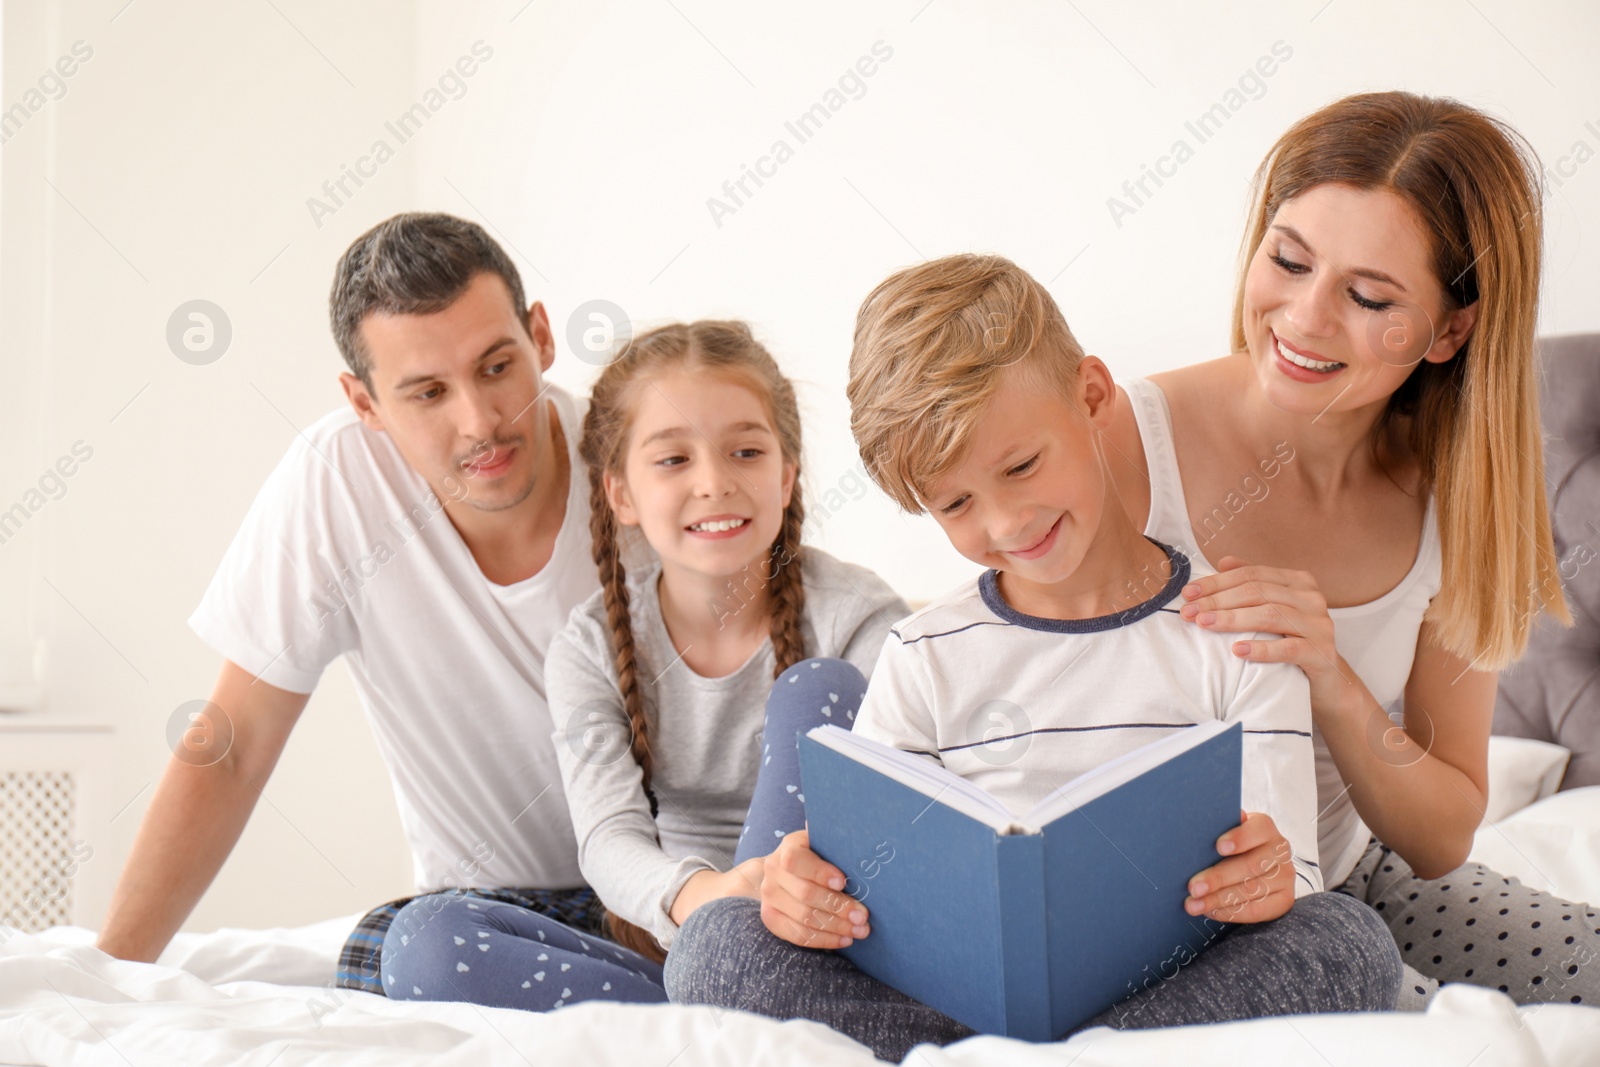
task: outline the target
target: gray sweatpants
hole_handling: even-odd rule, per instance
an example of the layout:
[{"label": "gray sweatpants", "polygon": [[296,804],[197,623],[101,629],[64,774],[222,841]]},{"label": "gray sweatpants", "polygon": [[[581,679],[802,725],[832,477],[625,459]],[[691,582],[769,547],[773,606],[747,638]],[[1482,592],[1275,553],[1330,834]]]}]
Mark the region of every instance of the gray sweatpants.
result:
[{"label": "gray sweatpants", "polygon": [[[1374,910],[1344,895],[1323,892],[1299,898],[1289,913],[1275,921],[1233,927],[1173,977],[1157,982],[1082,1025],[1132,1029],[1227,1021],[1272,1015],[1393,1009],[1402,973],[1394,943]],[[664,979],[670,1001],[743,1010],[779,1019],[804,1018],[822,1022],[868,1046],[880,1058],[899,1063],[919,1043],[945,1044],[974,1034],[970,1028],[866,975],[837,952],[799,947],[772,934],[760,918],[760,901],[745,897],[726,897],[703,904],[683,923],[666,961]]]},{"label": "gray sweatpants", "polygon": [[[1086,1024],[1127,1029],[1221,1021],[1279,1014],[1387,1010],[1395,1006],[1403,968],[1395,944],[1375,910],[1346,896],[1322,892],[1299,899],[1288,914],[1273,922],[1235,926],[1172,977],[1154,981]],[[870,1047],[877,1056],[899,1062],[916,1043],[948,1043],[974,1034],[970,1028],[868,976],[834,951],[802,948],[773,935],[761,920],[759,900],[730,896],[703,904],[679,927],[662,975],[670,1001],[745,1010],[780,1019],[803,1018],[825,1023]],[[847,703],[852,713],[867,685],[856,669],[843,660],[807,660],[788,669],[773,685],[785,699],[768,699],[762,764],[737,860],[769,853],[785,833],[804,826],[804,794],[800,793],[796,735],[824,721],[819,706]]]},{"label": "gray sweatpants", "polygon": [[1520,1004],[1555,1003],[1600,1004],[1600,916],[1590,904],[1570,902],[1532,888],[1477,863],[1469,863],[1438,879],[1421,880],[1399,856],[1374,837],[1351,875],[1336,891],[1367,903],[1386,922],[1407,966],[1399,1003],[1400,1010],[1423,1010],[1443,982],[1461,982],[1499,989]]}]

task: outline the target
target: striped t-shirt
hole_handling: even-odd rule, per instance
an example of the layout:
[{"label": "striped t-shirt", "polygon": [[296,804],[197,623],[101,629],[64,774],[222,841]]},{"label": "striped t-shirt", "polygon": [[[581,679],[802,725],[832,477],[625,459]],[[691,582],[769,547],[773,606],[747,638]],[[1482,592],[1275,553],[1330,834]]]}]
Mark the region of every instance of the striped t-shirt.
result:
[{"label": "striped t-shirt", "polygon": [[996,571],[988,571],[902,621],[889,632],[853,732],[901,749],[930,754],[1019,813],[1028,810],[1062,784],[1112,759],[1179,730],[1211,719],[1243,724],[1243,808],[1270,814],[1294,853],[1297,897],[1324,888],[1317,864],[1316,803],[1308,680],[1298,666],[1251,663],[1232,654],[1231,645],[1238,639],[1274,639],[1278,635],[1214,633],[1178,617],[1182,588],[1190,579],[1191,563],[1183,553],[1155,540],[1168,554],[1170,573],[1148,583],[1154,594],[1115,614],[1082,620],[1058,620],[1025,615],[1003,601]]}]

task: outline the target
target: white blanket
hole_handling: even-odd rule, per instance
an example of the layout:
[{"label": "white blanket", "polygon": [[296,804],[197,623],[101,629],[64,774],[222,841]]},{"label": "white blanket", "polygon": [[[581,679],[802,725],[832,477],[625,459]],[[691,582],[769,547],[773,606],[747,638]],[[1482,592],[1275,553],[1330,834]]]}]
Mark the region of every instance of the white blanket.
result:
[{"label": "white blanket", "polygon": [[[343,937],[358,917],[348,916],[293,930],[235,930],[179,935],[157,965],[122,962],[94,950],[91,931],[64,927],[36,935],[11,934],[0,948],[0,1064],[101,1065],[226,1064],[230,1067],[287,1067],[306,1063],[515,1065],[575,1063],[624,1067],[685,1067],[690,1064],[874,1064],[867,1049],[817,1023],[779,1022],[741,1013],[662,1005],[578,1004],[545,1015],[445,1003],[402,1003],[328,986]],[[1519,1007],[1499,992],[1459,985],[1445,987],[1425,1015],[1304,1016],[1197,1027],[1125,1032],[1096,1029],[1057,1044],[1035,1045],[988,1036],[945,1047],[921,1046],[905,1062],[928,1067],[1026,1067],[1037,1064],[1128,1067],[1156,1063],[1237,1067],[1241,1063],[1306,1064],[1363,1067],[1389,1062],[1480,1067],[1600,1063],[1600,1008],[1562,1004]],[[1472,856],[1528,883],[1580,901],[1600,899],[1600,787],[1557,794],[1480,831]]]}]

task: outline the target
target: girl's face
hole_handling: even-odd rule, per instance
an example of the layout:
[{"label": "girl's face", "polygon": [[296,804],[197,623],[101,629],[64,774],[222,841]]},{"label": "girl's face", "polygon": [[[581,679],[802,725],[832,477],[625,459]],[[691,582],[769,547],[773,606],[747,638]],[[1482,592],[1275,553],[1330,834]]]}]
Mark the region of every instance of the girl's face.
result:
[{"label": "girl's face", "polygon": [[736,377],[696,368],[669,371],[641,384],[621,477],[606,474],[606,491],[619,522],[639,528],[666,565],[710,577],[735,577],[750,565],[764,561],[780,529],[793,489],[796,465],[785,461],[767,406],[759,395]]},{"label": "girl's face", "polygon": [[1244,289],[1243,324],[1250,357],[1267,399],[1282,410],[1317,418],[1330,411],[1349,411],[1386,402],[1422,361],[1442,363],[1455,356],[1476,319],[1476,306],[1447,313],[1444,293],[1431,268],[1431,243],[1413,209],[1393,192],[1326,183],[1310,189],[1280,206],[1250,263]]}]

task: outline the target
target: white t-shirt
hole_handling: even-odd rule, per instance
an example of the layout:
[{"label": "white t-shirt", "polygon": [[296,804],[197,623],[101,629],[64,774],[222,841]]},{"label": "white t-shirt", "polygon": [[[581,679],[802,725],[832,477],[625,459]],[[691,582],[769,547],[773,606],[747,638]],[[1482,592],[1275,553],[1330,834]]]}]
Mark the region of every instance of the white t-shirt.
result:
[{"label": "white t-shirt", "polygon": [[[1423,617],[1442,584],[1442,553],[1434,500],[1430,494],[1417,556],[1408,574],[1388,593],[1364,604],[1328,609],[1335,628],[1335,647],[1395,723],[1403,719],[1405,687],[1410,676]],[[1196,538],[1179,473],[1167,401],[1160,387],[1147,379],[1135,378],[1120,383],[1129,395],[1145,451],[1150,485],[1150,508],[1144,534],[1180,548],[1208,573],[1216,573]],[[1371,835],[1356,809],[1347,785],[1319,729],[1312,727],[1320,813],[1320,852],[1327,884],[1332,889],[1346,882],[1368,845]],[[1235,494],[1206,523],[1207,540],[1234,514],[1248,506],[1248,498]],[[1266,480],[1253,481],[1263,495],[1271,489]]]},{"label": "white t-shirt", "polygon": [[886,641],[852,732],[901,749],[929,755],[1021,814],[1062,785],[1095,767],[1194,724],[1212,720],[1243,724],[1242,807],[1268,813],[1291,846],[1297,897],[1324,889],[1317,862],[1316,797],[1313,769],[1309,683],[1297,666],[1246,662],[1229,651],[1240,635],[1211,633],[1178,617],[1182,588],[1190,579],[1191,561],[1165,544],[1171,575],[1152,595],[1115,614],[1084,620],[1057,620],[1026,615],[1005,602],[991,569],[897,624]]},{"label": "white t-shirt", "polygon": [[402,825],[413,852],[416,884],[423,891],[450,886],[574,887],[584,885],[552,736],[543,669],[546,649],[573,609],[599,588],[590,547],[588,481],[577,450],[584,404],[552,385],[547,389],[565,435],[571,466],[565,517],[549,561],[537,575],[505,587],[488,580],[426,481],[409,466],[387,434],[368,430],[349,407],[324,416],[298,437],[261,489],[189,624],[210,647],[245,670],[284,690],[309,694],[330,662],[344,654],[393,783]]}]

